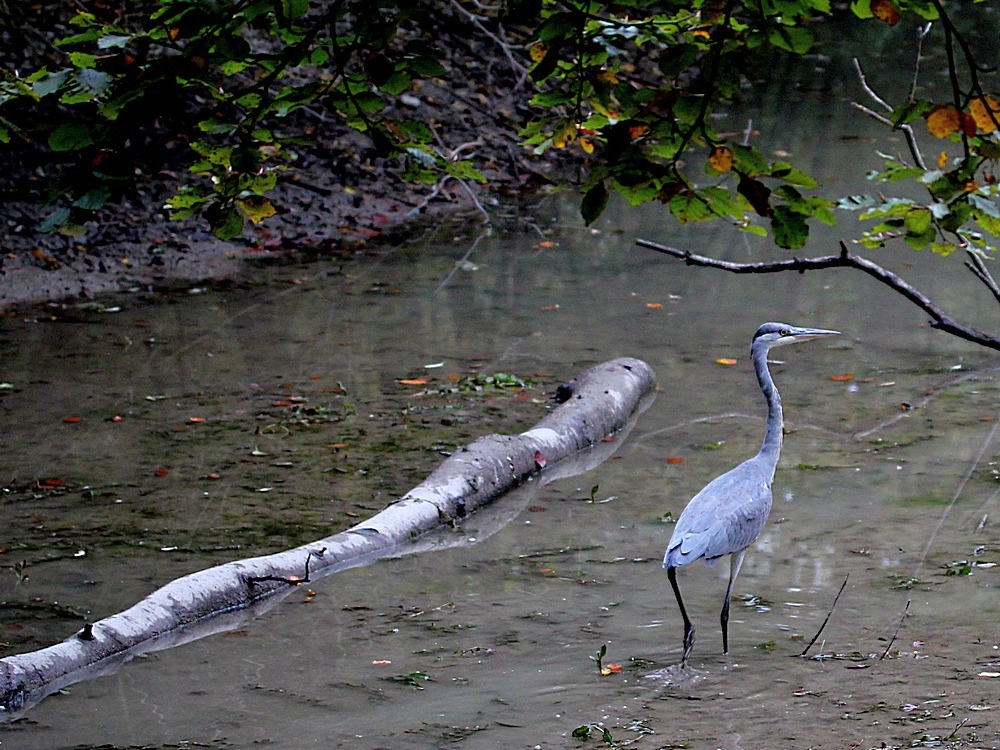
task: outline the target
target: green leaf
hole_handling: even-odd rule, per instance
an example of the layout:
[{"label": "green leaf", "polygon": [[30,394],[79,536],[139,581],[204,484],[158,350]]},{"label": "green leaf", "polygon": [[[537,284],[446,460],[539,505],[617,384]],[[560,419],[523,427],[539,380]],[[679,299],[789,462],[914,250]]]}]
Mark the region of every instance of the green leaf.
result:
[{"label": "green leaf", "polygon": [[933,235],[933,230],[931,229],[933,218],[932,212],[926,208],[915,208],[907,211],[904,217],[904,225],[908,234],[917,235],[922,235],[930,229]]},{"label": "green leaf", "polygon": [[871,0],[852,0],[851,5],[851,11],[860,19],[870,19],[875,17],[871,9]]},{"label": "green leaf", "polygon": [[212,230],[213,235],[222,240],[230,240],[241,234],[243,227],[243,219],[237,210],[232,207],[224,207],[214,206],[215,210],[207,212],[207,216]]},{"label": "green leaf", "polygon": [[483,184],[487,182],[486,177],[477,169],[473,165],[471,161],[464,160],[454,162],[448,161],[445,164],[445,171],[452,176],[461,179],[472,180]]},{"label": "green leaf", "polygon": [[78,150],[92,144],[93,140],[91,133],[93,128],[87,125],[64,123],[51,132],[48,139],[48,146],[54,151],[62,152]]},{"label": "green leaf", "polygon": [[734,155],[734,159],[733,166],[734,170],[749,177],[755,177],[759,175],[769,173],[770,167],[764,156],[758,151],[750,147],[735,143],[731,145]]},{"label": "green leaf", "polygon": [[289,20],[294,20],[300,18],[308,12],[309,8],[309,0],[281,0],[282,12],[285,18]]},{"label": "green leaf", "polygon": [[778,26],[769,37],[770,43],[774,46],[796,54],[807,54],[815,42],[811,32],[801,27],[785,26]]},{"label": "green leaf", "polygon": [[539,40],[546,42],[556,39],[561,40],[575,36],[577,32],[578,24],[584,20],[582,15],[566,12],[562,12],[551,15],[537,32]]},{"label": "green leaf", "polygon": [[230,133],[236,130],[236,124],[221,121],[214,117],[198,122],[198,128],[203,132],[214,134],[225,134]]},{"label": "green leaf", "polygon": [[973,192],[968,195],[968,200],[971,206],[983,214],[991,217],[1000,219],[1000,207],[994,202],[985,197]]},{"label": "green leaf", "polygon": [[704,200],[694,191],[685,191],[673,197],[668,204],[671,212],[682,223],[707,221],[713,219],[715,215]]},{"label": "green leaf", "polygon": [[132,36],[116,34],[109,34],[97,40],[97,45],[99,49],[124,48],[131,39]]},{"label": "green leaf", "polygon": [[69,61],[76,67],[84,69],[95,69],[97,56],[81,52],[73,52],[69,54]]},{"label": "green leaf", "polygon": [[774,206],[772,221],[772,228],[775,243],[780,247],[788,249],[798,249],[804,246],[808,238],[809,230],[805,217],[801,214],[790,209],[784,205]]},{"label": "green leaf", "polygon": [[51,233],[56,231],[68,221],[72,210],[68,207],[59,207],[52,211],[43,221],[39,226],[40,231],[44,233]]},{"label": "green leaf", "polygon": [[444,68],[438,60],[430,57],[420,56],[422,57],[416,57],[409,61],[410,68],[418,75],[425,78],[433,78],[445,76],[446,72]]},{"label": "green leaf", "polygon": [[581,215],[584,220],[586,225],[590,225],[597,219],[607,206],[609,199],[609,193],[604,182],[600,181],[593,186],[584,194],[581,204]]},{"label": "green leaf", "polygon": [[89,211],[95,211],[100,210],[104,206],[111,195],[111,190],[105,187],[99,187],[89,191],[73,202],[72,206]]},{"label": "green leaf", "polygon": [[791,185],[795,185],[809,189],[817,188],[818,182],[813,177],[785,162],[775,162],[772,167],[770,176],[774,178],[779,179]]},{"label": "green leaf", "polygon": [[395,72],[378,88],[382,91],[389,95],[394,96],[398,95],[410,89],[412,84],[411,77],[403,73]]},{"label": "green leaf", "polygon": [[933,242],[930,248],[932,252],[943,257],[946,257],[959,248],[955,244],[947,242]]},{"label": "green leaf", "polygon": [[58,91],[69,78],[71,71],[67,69],[55,73],[49,74],[32,83],[31,87],[35,94],[42,98]]},{"label": "green leaf", "polygon": [[105,92],[110,86],[113,80],[112,76],[101,71],[89,69],[82,69],[76,72],[75,79],[76,84],[80,87],[82,93],[90,95],[99,95]]},{"label": "green leaf", "polygon": [[257,195],[262,195],[271,190],[276,186],[277,178],[277,173],[272,171],[257,175],[245,175],[240,177],[239,186],[241,190],[248,190]]}]

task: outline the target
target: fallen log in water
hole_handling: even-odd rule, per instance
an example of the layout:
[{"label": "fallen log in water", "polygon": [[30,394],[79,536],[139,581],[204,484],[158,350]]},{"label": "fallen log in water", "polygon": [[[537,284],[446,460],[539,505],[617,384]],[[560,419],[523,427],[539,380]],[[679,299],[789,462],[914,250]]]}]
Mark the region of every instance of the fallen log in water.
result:
[{"label": "fallen log in water", "polygon": [[516,435],[487,435],[462,448],[443,462],[427,479],[394,504],[349,530],[284,552],[232,562],[184,576],[165,585],[129,609],[87,625],[65,641],[43,649],[0,659],[0,718],[11,719],[65,685],[115,671],[123,663],[140,654],[169,647],[232,628],[267,609],[302,583],[344,569],[365,565],[382,557],[414,551],[420,536],[439,527],[451,525],[530,478],[545,467],[574,456],[624,428],[654,384],[653,370],[639,359],[621,358],[591,368],[558,389],[560,404],[529,431]]}]

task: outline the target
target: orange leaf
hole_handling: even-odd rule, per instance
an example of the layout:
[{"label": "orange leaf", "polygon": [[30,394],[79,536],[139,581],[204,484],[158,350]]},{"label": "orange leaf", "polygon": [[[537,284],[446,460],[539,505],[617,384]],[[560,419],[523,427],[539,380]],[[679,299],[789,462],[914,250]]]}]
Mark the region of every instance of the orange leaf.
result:
[{"label": "orange leaf", "polygon": [[49,478],[47,479],[43,479],[38,481],[38,486],[44,489],[66,486],[66,482],[56,479]]},{"label": "orange leaf", "polygon": [[554,247],[556,243],[553,241],[545,240],[533,245],[533,249],[550,248]]},{"label": "orange leaf", "polygon": [[191,417],[187,419],[187,424],[197,424],[205,422],[205,419],[200,417]]},{"label": "orange leaf", "polygon": [[669,457],[666,459],[666,463],[671,464],[679,464],[684,462],[684,458],[680,457]]},{"label": "orange leaf", "polygon": [[841,382],[852,381],[855,377],[851,374],[841,374],[837,375],[833,375],[830,379],[833,381]]},{"label": "orange leaf", "polygon": [[990,97],[979,97],[971,101],[969,105],[970,113],[976,124],[979,130],[987,134],[992,133],[997,130],[1000,119],[1000,102]]},{"label": "orange leaf", "polygon": [[117,423],[117,422],[121,422],[123,419],[121,416],[117,415],[113,417],[112,417],[110,421]]},{"label": "orange leaf", "polygon": [[737,364],[737,359],[731,358],[719,358],[715,360],[716,364],[724,365],[729,366]]},{"label": "orange leaf", "polygon": [[711,167],[717,171],[724,173],[732,170],[734,154],[731,148],[724,146],[714,146],[711,152],[708,161]]},{"label": "orange leaf", "polygon": [[540,308],[544,311],[554,310],[559,308],[559,304],[555,304],[546,306]]},{"label": "orange leaf", "polygon": [[947,166],[948,160],[948,156],[946,151],[941,151],[938,158],[938,165],[939,169],[943,169]]},{"label": "orange leaf", "polygon": [[292,405],[291,401],[281,400],[272,401],[272,406],[279,407],[288,407]]},{"label": "orange leaf", "polygon": [[379,666],[384,665],[388,665],[392,663],[391,660],[387,660],[382,659],[378,660],[373,660],[371,664]]},{"label": "orange leaf", "polygon": [[942,104],[934,107],[926,116],[928,131],[934,136],[938,138],[945,138],[958,132],[960,125],[960,120],[959,113],[952,104]]},{"label": "orange leaf", "polygon": [[602,438],[602,442],[615,442],[617,441],[617,437],[611,435],[607,435]]},{"label": "orange leaf", "polygon": [[417,377],[419,378],[404,379],[397,381],[401,384],[406,385],[424,385],[430,382],[428,378]]},{"label": "orange leaf", "polygon": [[538,572],[545,573],[550,573],[554,572],[554,570],[550,568],[541,568]]},{"label": "orange leaf", "polygon": [[65,417],[63,420],[64,423],[78,423],[82,420],[81,419],[80,417],[76,417],[70,416],[72,417]]},{"label": "orange leaf", "polygon": [[630,125],[628,129],[630,138],[634,140],[643,136],[651,129],[647,124],[638,124],[636,125]]},{"label": "orange leaf", "polygon": [[163,477],[169,474],[169,470],[164,468],[159,468],[154,471],[155,476],[159,477]]},{"label": "orange leaf", "polygon": [[664,306],[660,303],[647,303],[647,308],[654,309],[659,309],[663,307]]},{"label": "orange leaf", "polygon": [[461,380],[461,376],[455,375],[449,375],[448,377],[447,375],[447,380],[451,382],[456,382]]},{"label": "orange leaf", "polygon": [[874,16],[885,22],[890,26],[896,25],[902,18],[901,14],[890,0],[872,0],[870,8]]},{"label": "orange leaf", "polygon": [[621,664],[612,663],[607,665],[607,669],[609,670],[609,673],[616,674],[621,672],[623,668]]}]

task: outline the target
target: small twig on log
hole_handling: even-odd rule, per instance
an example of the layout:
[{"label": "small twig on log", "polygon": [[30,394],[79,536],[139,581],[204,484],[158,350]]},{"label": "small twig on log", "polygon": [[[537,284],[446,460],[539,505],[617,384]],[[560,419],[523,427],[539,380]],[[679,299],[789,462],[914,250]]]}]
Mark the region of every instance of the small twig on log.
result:
[{"label": "small twig on log", "polygon": [[908,611],[911,602],[908,598],[904,610],[898,622],[895,630],[885,650],[881,656],[880,661],[885,659],[895,640]]},{"label": "small twig on log", "polygon": [[826,617],[815,635],[805,648],[799,655],[801,657],[805,657],[807,653],[817,640],[825,628],[842,593],[849,579],[849,572],[845,577],[845,578],[836,596]]},{"label": "small twig on log", "polygon": [[[927,169],[911,126],[907,124],[896,124],[891,120],[853,101],[852,105],[881,122],[895,129],[903,130],[908,146],[917,166],[922,169]],[[854,57],[854,64],[862,87],[873,100],[891,112],[893,108],[870,87],[858,60]]]},{"label": "small twig on log", "polygon": [[306,557],[304,575],[302,576],[290,576],[286,577],[269,575],[267,576],[249,576],[245,577],[246,584],[253,585],[264,582],[276,582],[285,583],[291,586],[297,586],[302,584],[311,582],[310,576],[309,565],[310,560],[313,556],[322,557],[326,551],[325,547],[316,552],[309,550]]},{"label": "small twig on log", "polygon": [[841,254],[807,258],[795,258],[783,261],[752,263],[735,263],[702,256],[683,250],[640,239],[636,244],[683,260],[689,265],[717,268],[736,273],[774,273],[788,271],[804,272],[810,270],[844,267],[854,268],[862,271],[904,296],[931,316],[929,326],[985,347],[1000,351],[1000,338],[985,333],[957,321],[947,314],[928,297],[894,273],[865,258],[849,253],[846,244],[841,240]]}]

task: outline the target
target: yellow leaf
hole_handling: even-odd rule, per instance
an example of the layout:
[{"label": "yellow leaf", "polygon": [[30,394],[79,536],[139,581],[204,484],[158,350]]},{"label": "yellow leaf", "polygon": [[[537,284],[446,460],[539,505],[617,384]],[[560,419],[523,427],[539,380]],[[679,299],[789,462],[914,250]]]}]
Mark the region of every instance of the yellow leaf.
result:
[{"label": "yellow leaf", "polygon": [[939,154],[938,161],[938,165],[939,169],[943,169],[947,166],[948,160],[947,152],[943,151]]},{"label": "yellow leaf", "polygon": [[619,83],[619,80],[613,72],[609,70],[605,70],[597,75],[597,79],[605,83],[611,84],[615,84]]},{"label": "yellow leaf", "polygon": [[616,109],[606,107],[599,102],[593,101],[591,103],[595,110],[609,119],[616,122],[616,121],[620,120],[620,113],[615,110]]},{"label": "yellow leaf", "polygon": [[997,130],[1000,119],[1000,102],[990,97],[979,97],[971,101],[969,105],[970,113],[980,131],[989,134]]},{"label": "yellow leaf", "polygon": [[718,364],[729,366],[737,364],[737,359],[731,358],[719,358],[714,361]]},{"label": "yellow leaf", "polygon": [[934,136],[938,138],[945,138],[958,132],[960,125],[960,120],[959,113],[952,104],[942,104],[934,107],[926,116],[928,131]]},{"label": "yellow leaf", "polygon": [[578,141],[583,151],[588,154],[592,154],[594,152],[595,148],[593,141],[588,138],[582,138]]},{"label": "yellow leaf", "polygon": [[902,18],[900,13],[891,0],[872,0],[870,7],[872,14],[876,17],[885,22],[890,26],[896,25]]},{"label": "yellow leaf", "polygon": [[695,30],[692,34],[693,37],[700,37],[706,39],[710,39],[710,34],[707,30],[699,29],[700,30]]},{"label": "yellow leaf", "polygon": [[547,45],[541,42],[537,42],[531,46],[529,53],[533,62],[540,62],[545,56],[548,49]]},{"label": "yellow leaf", "polygon": [[254,224],[258,224],[265,219],[275,215],[277,211],[268,199],[262,196],[253,195],[243,199],[239,202],[246,215]]},{"label": "yellow leaf", "polygon": [[567,146],[576,139],[578,130],[576,125],[572,123],[568,123],[553,133],[553,143],[554,147],[561,149]]},{"label": "yellow leaf", "polygon": [[719,172],[729,172],[732,168],[734,155],[731,148],[724,146],[714,146],[711,152],[708,161],[712,168]]},{"label": "yellow leaf", "polygon": [[632,140],[642,137],[651,129],[647,124],[635,124],[629,126],[629,135]]}]

